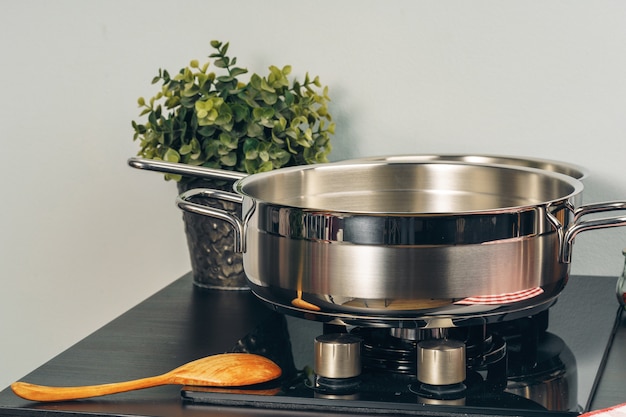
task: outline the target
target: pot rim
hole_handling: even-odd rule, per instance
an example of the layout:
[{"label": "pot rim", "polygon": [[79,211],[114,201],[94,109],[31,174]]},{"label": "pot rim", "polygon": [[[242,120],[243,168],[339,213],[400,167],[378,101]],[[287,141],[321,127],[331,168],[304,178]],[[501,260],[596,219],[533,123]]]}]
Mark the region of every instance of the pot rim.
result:
[{"label": "pot rim", "polygon": [[[561,206],[583,191],[584,185],[581,181],[573,177],[562,173],[531,167],[515,166],[508,164],[475,164],[462,161],[434,160],[416,161],[407,156],[406,158],[398,157],[363,159],[316,164],[286,167],[266,172],[251,174],[236,181],[233,185],[233,190],[242,197],[251,199],[257,204],[263,204],[295,209],[305,212],[324,212],[344,216],[356,215],[387,216],[408,216],[449,217],[482,214],[496,214],[535,210],[540,207]],[[569,192],[541,202],[529,202],[524,204],[469,210],[439,211],[378,211],[354,209],[337,209],[299,204],[285,204],[274,199],[257,196],[247,190],[256,184],[281,175],[303,175],[307,172],[334,170],[340,171],[362,167],[407,165],[428,165],[466,167],[470,169],[495,169],[527,173],[529,176],[536,175],[542,178],[550,178],[566,185],[571,188]]]},{"label": "pot rim", "polygon": [[549,159],[520,156],[493,154],[474,154],[444,153],[442,154],[398,154],[366,157],[354,159],[354,161],[379,161],[400,162],[423,161],[454,161],[482,165],[480,164],[499,165],[509,165],[515,167],[523,167],[540,169],[549,172],[553,172],[569,176],[578,180],[584,180],[588,175],[588,170],[579,165],[561,161]]}]

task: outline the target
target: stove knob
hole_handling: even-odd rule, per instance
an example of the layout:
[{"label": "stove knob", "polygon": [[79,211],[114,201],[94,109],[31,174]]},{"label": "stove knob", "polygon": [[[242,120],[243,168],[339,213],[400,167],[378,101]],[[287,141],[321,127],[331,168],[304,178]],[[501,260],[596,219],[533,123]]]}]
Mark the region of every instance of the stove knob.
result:
[{"label": "stove knob", "polygon": [[434,386],[442,386],[462,383],[466,377],[466,362],[465,347],[464,343],[455,340],[439,339],[433,339],[418,343],[417,348],[417,380],[423,383]]},{"label": "stove knob", "polygon": [[360,354],[361,344],[361,340],[359,337],[345,333],[332,334],[322,335],[315,338],[314,349],[314,370],[315,374],[321,377],[339,379],[358,377],[361,373],[361,358]]}]

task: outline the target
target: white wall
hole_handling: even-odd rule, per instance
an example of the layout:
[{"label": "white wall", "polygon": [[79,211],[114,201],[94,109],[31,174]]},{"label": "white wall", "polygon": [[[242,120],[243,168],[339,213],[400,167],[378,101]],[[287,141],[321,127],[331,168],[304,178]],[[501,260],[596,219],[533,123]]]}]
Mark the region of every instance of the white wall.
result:
[{"label": "white wall", "polygon": [[[586,182],[586,202],[626,198],[626,116],[626,3],[619,1],[372,1],[356,0],[303,2],[283,1],[146,1],[4,0],[0,23],[0,147],[3,203],[0,207],[0,387],[11,383],[190,269],[180,214],[174,206],[175,187],[156,174],[136,171],[126,166],[126,159],[137,152],[129,122],[137,116],[136,97],[152,95],[150,80],[160,66],[175,72],[193,58],[204,59],[210,52],[210,39],[230,40],[231,50],[248,69],[263,73],[269,64],[292,64],[295,74],[316,73],[330,86],[337,126],[334,159],[396,153],[491,153],[558,159],[586,166],[592,174]],[[573,274],[618,275],[624,262],[620,250],[626,246],[626,229],[616,229],[580,234],[574,252]]]}]

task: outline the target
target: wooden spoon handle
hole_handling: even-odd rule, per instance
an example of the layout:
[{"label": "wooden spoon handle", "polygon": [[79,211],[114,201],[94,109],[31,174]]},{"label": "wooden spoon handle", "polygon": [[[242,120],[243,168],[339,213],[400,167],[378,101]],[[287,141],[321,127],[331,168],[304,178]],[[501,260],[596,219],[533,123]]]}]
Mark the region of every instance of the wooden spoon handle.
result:
[{"label": "wooden spoon handle", "polygon": [[96,385],[68,387],[57,387],[32,384],[24,382],[16,382],[11,385],[13,392],[17,395],[25,399],[33,401],[62,401],[80,399],[124,392],[134,390],[148,388],[168,383],[168,374],[157,376],[122,382]]}]

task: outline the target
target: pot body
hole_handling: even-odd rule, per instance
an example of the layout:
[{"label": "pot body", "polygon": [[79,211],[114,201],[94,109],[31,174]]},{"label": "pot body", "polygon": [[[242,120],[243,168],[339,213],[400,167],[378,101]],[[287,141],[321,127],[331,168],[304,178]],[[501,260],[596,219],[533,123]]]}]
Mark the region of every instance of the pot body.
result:
[{"label": "pot body", "polygon": [[[511,293],[552,284],[566,276],[570,264],[559,262],[560,241],[556,230],[540,231],[542,209],[523,212],[469,217],[459,216],[421,218],[406,216],[350,216],[326,213],[312,213],[297,209],[280,207],[260,203],[247,223],[244,266],[248,279],[258,287],[278,288],[320,295],[323,300],[334,300],[338,307],[349,300],[354,308],[358,298],[363,309],[374,310],[373,301],[378,305],[385,304],[384,310],[397,309],[421,309],[420,302],[451,301],[481,295]],[[564,219],[571,216],[571,212],[562,207],[557,214]],[[402,303],[394,307],[394,300]]]}]

